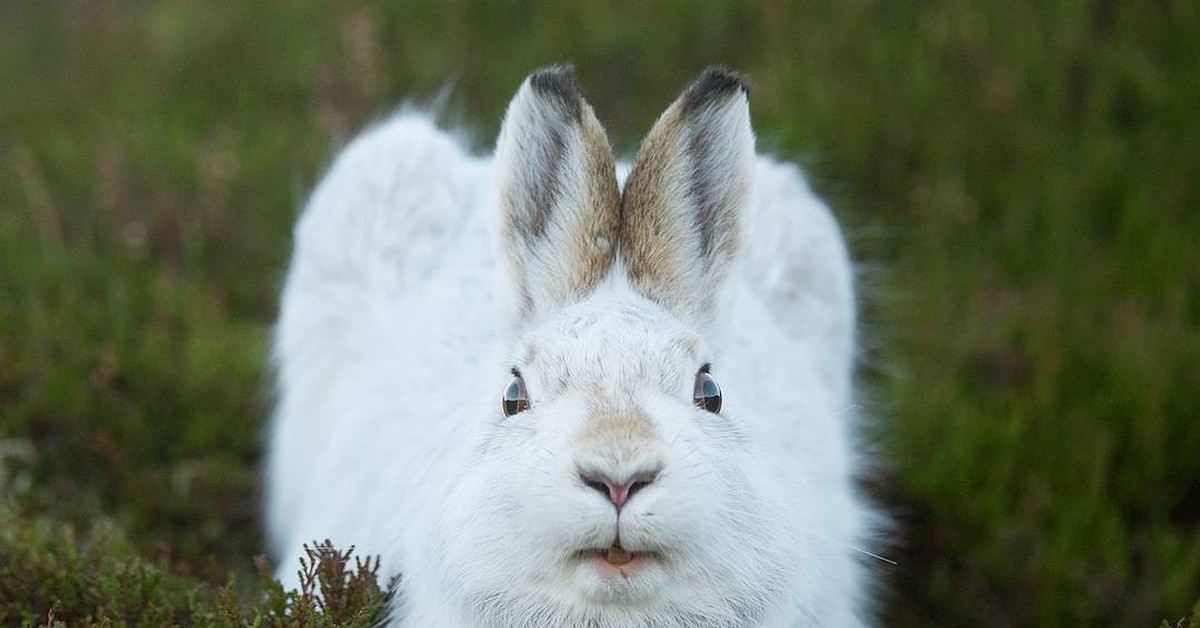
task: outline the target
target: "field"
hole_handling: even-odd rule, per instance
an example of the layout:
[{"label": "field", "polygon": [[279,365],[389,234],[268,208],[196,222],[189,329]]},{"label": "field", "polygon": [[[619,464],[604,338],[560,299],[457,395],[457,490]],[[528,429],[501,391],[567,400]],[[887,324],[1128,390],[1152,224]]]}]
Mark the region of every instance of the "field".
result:
[{"label": "field", "polygon": [[297,211],[340,144],[403,102],[440,103],[446,123],[465,129],[478,152],[488,152],[504,106],[525,73],[552,62],[574,61],[581,84],[620,153],[630,154],[655,117],[700,68],[719,61],[749,74],[760,150],[798,160],[840,216],[861,269],[864,405],[875,418],[868,435],[883,464],[863,484],[896,517],[881,603],[883,626],[1151,626],[1189,616],[1200,592],[1200,2],[1069,0],[790,3],[779,1],[544,4],[497,2],[107,2],[11,0],[0,4],[0,623],[155,618],[202,623],[203,613],[147,614],[146,608],[215,604],[233,618],[261,595],[253,557],[263,552],[259,467],[271,385],[264,361]]}]

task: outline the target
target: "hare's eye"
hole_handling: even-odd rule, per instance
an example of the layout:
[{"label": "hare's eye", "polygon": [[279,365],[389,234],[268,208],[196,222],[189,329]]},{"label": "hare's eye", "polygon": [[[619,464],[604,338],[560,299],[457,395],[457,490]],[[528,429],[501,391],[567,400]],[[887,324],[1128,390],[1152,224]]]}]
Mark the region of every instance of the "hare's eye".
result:
[{"label": "hare's eye", "polygon": [[512,416],[524,410],[528,407],[527,393],[523,378],[519,375],[515,375],[513,379],[504,392],[502,402],[504,412],[506,416]]},{"label": "hare's eye", "polygon": [[720,388],[713,377],[706,371],[703,370],[697,374],[694,390],[694,402],[700,408],[713,413],[719,413],[722,407],[722,396]]}]

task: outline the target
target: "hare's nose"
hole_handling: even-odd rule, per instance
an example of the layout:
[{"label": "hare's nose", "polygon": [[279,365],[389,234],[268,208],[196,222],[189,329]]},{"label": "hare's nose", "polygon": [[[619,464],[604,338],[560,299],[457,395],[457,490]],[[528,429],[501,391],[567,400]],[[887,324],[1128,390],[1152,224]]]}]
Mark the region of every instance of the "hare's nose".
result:
[{"label": "hare's nose", "polygon": [[603,495],[619,510],[632,498],[634,494],[651,483],[657,475],[657,471],[640,472],[623,481],[615,481],[607,474],[600,472],[591,472],[581,471],[580,476],[583,482],[589,487]]}]

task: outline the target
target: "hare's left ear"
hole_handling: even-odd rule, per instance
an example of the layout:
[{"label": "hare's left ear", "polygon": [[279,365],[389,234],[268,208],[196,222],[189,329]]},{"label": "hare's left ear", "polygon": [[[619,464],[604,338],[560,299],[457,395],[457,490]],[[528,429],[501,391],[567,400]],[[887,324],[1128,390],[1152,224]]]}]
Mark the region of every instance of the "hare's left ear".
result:
[{"label": "hare's left ear", "polygon": [[677,314],[705,324],[716,318],[716,305],[736,256],[739,241],[740,215],[750,183],[754,156],[754,139],[749,117],[748,90],[742,77],[726,69],[715,67],[705,70],[660,117],[641,145],[624,188],[621,213],[621,253],[633,288]]},{"label": "hare's left ear", "polygon": [[567,65],[538,70],[526,79],[508,107],[497,143],[496,160],[499,176],[503,242],[518,322],[528,320],[541,311],[560,306],[591,291],[609,271],[615,257],[619,225],[619,197],[613,155],[604,130],[576,87],[572,69]]}]

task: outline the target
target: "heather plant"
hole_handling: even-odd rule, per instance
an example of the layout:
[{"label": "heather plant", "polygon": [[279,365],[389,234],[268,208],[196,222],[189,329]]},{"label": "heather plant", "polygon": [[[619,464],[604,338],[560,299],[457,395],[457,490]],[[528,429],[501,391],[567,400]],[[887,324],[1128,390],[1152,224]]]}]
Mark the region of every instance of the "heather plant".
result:
[{"label": "heather plant", "polygon": [[306,556],[299,561],[299,588],[285,589],[272,575],[265,558],[256,557],[257,580],[245,587],[232,575],[222,587],[174,574],[166,563],[142,558],[114,522],[101,519],[82,532],[67,524],[42,517],[22,516],[9,504],[0,509],[0,624],[31,626],[186,626],[369,627],[382,623],[395,583],[378,583],[378,560],[354,556],[354,549],[338,550],[328,540],[305,547]]}]

